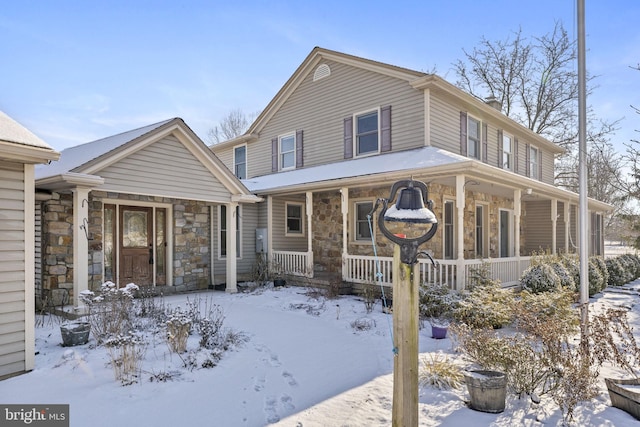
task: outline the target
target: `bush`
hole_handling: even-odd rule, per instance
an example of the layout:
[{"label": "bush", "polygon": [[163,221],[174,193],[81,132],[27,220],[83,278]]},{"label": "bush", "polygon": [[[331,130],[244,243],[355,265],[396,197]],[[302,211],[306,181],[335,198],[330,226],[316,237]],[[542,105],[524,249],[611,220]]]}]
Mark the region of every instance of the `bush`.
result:
[{"label": "bush", "polygon": [[554,291],[558,290],[561,286],[561,279],[556,273],[553,267],[549,264],[535,264],[532,265],[524,271],[520,281],[522,288],[530,292],[535,293]]},{"label": "bush", "polygon": [[594,260],[594,257],[590,257],[588,267],[589,295],[590,297],[596,294],[604,289],[606,283],[598,265]]},{"label": "bush", "polygon": [[512,314],[509,303],[513,296],[513,291],[506,289],[502,289],[497,281],[493,281],[490,285],[474,286],[470,291],[466,291],[461,294],[461,298],[457,305],[453,311],[453,317],[456,321],[464,323],[473,328],[499,328],[509,323],[512,318]]},{"label": "bush", "polygon": [[552,268],[560,280],[560,285],[562,289],[574,291],[576,289],[576,285],[574,281],[573,277],[569,271],[561,261],[555,261],[550,264]]},{"label": "bush", "polygon": [[561,257],[561,261],[569,273],[572,278],[574,282],[575,287],[575,291],[579,291],[580,283],[580,275],[579,260],[577,254],[563,254]]},{"label": "bush", "polygon": [[446,284],[431,284],[425,283],[419,287],[419,303],[420,317],[424,319],[438,319],[445,320],[450,318],[453,312],[458,305],[459,301],[459,296],[450,290]]},{"label": "bush", "polygon": [[460,367],[441,354],[435,354],[431,353],[428,358],[426,357],[422,358],[422,368],[419,374],[419,381],[422,386],[431,386],[437,389],[442,390],[457,388],[462,384],[463,376]]},{"label": "bush", "polygon": [[601,284],[601,289],[599,290],[603,290],[607,285],[609,279],[609,275],[604,258],[600,256],[594,256],[590,257],[590,262],[594,262],[601,274],[603,279],[603,281]]},{"label": "bush", "polygon": [[608,274],[608,279],[607,286],[620,286],[625,284],[625,271],[617,256],[613,258],[608,258],[604,261],[607,268]]}]

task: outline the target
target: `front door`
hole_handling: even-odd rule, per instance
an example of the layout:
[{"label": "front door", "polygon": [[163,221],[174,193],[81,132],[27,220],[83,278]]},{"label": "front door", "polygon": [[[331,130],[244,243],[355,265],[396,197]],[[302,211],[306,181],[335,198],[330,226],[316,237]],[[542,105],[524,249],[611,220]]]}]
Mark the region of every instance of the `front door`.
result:
[{"label": "front door", "polygon": [[125,285],[129,283],[134,283],[139,286],[148,286],[153,284],[154,265],[153,230],[153,209],[149,207],[128,206],[120,208],[120,260],[119,264],[120,268],[120,281],[121,285]]}]

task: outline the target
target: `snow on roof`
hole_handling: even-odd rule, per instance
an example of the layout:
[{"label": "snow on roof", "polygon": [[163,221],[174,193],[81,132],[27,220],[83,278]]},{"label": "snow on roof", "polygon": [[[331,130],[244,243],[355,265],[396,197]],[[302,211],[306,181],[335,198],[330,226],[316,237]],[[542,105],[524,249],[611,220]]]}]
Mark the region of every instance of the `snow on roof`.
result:
[{"label": "snow on roof", "polygon": [[60,160],[47,165],[36,165],[35,178],[40,179],[62,174],[72,171],[88,162],[105,154],[133,140],[158,128],[175,119],[170,119],[153,124],[94,141],[68,148],[61,151]]},{"label": "snow on roof", "polygon": [[243,184],[252,192],[257,193],[264,191],[307,183],[319,182],[406,170],[421,169],[468,161],[468,158],[434,147],[423,147],[421,148],[343,161],[338,163],[334,163],[256,177],[242,180]]},{"label": "snow on roof", "polygon": [[0,111],[0,141],[4,141],[22,145],[24,145],[53,150],[52,147],[47,144],[34,134],[23,126],[8,116],[4,112]]}]

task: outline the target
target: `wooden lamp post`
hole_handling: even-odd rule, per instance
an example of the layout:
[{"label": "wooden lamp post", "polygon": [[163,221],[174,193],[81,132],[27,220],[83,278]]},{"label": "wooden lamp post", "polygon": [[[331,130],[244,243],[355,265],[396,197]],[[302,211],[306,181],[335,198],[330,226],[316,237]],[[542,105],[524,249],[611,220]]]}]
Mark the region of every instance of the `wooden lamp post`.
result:
[{"label": "wooden lamp post", "polygon": [[[433,203],[428,197],[427,186],[422,182],[411,180],[397,181],[393,186],[389,199],[378,199],[373,210],[374,212],[380,203],[384,206],[379,215],[378,225],[384,236],[395,243],[393,262],[393,324],[394,346],[394,367],[392,427],[418,427],[418,322],[419,318],[418,303],[419,273],[417,261],[419,246],[425,243],[435,235],[437,228],[437,219],[432,211]],[[385,221],[413,224],[432,224],[424,235],[409,238],[403,233],[393,233],[386,228]],[[395,198],[397,191],[403,188],[396,204],[388,206]]]}]

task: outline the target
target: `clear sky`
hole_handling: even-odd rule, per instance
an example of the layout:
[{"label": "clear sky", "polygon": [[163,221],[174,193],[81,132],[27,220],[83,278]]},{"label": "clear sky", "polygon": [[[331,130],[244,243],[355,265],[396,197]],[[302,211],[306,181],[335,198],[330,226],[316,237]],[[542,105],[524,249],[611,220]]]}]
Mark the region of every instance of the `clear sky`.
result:
[{"label": "clear sky", "polygon": [[[520,27],[526,36],[539,36],[552,31],[555,21],[561,21],[573,39],[577,36],[576,0],[514,0],[333,1],[237,1],[45,0],[1,1],[0,14],[0,108],[58,150],[174,117],[181,117],[207,143],[207,132],[231,110],[239,108],[248,114],[262,110],[314,47],[318,46],[425,72],[435,71],[441,76],[455,83],[452,64],[463,56],[462,49],[471,50],[483,36],[490,40],[503,40]],[[587,72],[597,76],[595,94],[587,100],[599,116],[608,120],[621,119],[619,133],[614,137],[617,147],[637,135],[639,117],[629,105],[640,105],[640,72],[629,68],[640,64],[640,0],[586,0]]]}]

